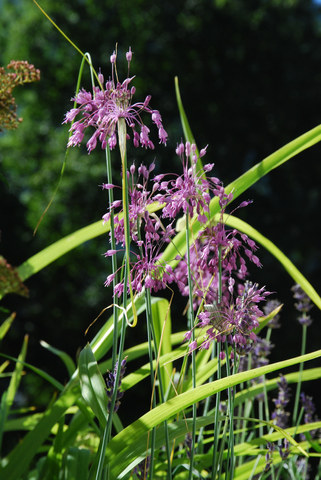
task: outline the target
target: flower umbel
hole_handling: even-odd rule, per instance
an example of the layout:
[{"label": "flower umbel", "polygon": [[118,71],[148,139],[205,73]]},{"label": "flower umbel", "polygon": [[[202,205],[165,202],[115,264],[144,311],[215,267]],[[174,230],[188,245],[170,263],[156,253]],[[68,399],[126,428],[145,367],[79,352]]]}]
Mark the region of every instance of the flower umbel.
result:
[{"label": "flower umbel", "polygon": [[[132,139],[135,147],[141,146],[147,148],[154,149],[154,145],[149,136],[150,130],[142,121],[141,114],[144,112],[148,113],[151,117],[152,122],[157,126],[159,141],[166,145],[167,135],[162,123],[162,118],[158,110],[151,109],[149,105],[151,98],[149,94],[143,102],[131,103],[135,92],[135,87],[130,85],[134,77],[127,77],[123,82],[119,82],[116,67],[116,53],[114,52],[110,58],[112,66],[112,78],[105,82],[104,77],[100,72],[98,75],[100,86],[93,86],[93,93],[87,91],[83,89],[72,99],[78,106],[67,112],[63,123],[69,123],[74,121],[79,114],[81,118],[73,123],[69,131],[72,133],[68,143],[68,147],[80,145],[83,139],[86,129],[90,127],[94,127],[94,132],[87,143],[87,148],[89,153],[96,148],[98,139],[103,150],[108,144],[111,150],[116,146],[117,142],[116,132],[119,120],[123,118],[127,125],[132,132]],[[126,55],[128,63],[128,71],[132,57],[132,52],[130,48]],[[139,134],[136,129],[138,126],[140,130]]]}]

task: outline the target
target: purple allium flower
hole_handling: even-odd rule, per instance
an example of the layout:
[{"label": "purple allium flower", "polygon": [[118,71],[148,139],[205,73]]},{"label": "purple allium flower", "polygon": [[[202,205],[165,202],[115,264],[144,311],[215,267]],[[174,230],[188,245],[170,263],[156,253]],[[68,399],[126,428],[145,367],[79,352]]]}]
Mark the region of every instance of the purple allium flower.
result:
[{"label": "purple allium flower", "polygon": [[[218,295],[218,285],[220,262],[221,261],[223,296],[227,304],[230,297],[234,293],[235,281],[233,275],[239,280],[244,280],[247,275],[246,258],[260,266],[258,259],[253,253],[257,248],[256,244],[244,234],[242,234],[235,229],[231,230],[226,229],[223,223],[218,222],[216,225],[207,227],[199,233],[199,237],[190,248],[190,265],[193,283],[194,309],[196,309],[206,296],[206,302],[211,303],[216,302]],[[187,255],[185,255],[176,269],[176,275],[178,286],[182,294],[188,296],[187,273]],[[249,254],[250,250],[252,253],[251,257]]]},{"label": "purple allium flower", "polygon": [[[267,301],[265,306],[263,308],[264,314],[267,316],[280,305],[279,301],[275,299],[273,299]],[[275,329],[280,327],[281,326],[279,322],[280,316],[280,314],[276,314],[268,323],[268,327]]]},{"label": "purple allium flower", "polygon": [[[109,414],[110,412],[112,398],[114,393],[116,376],[117,376],[118,367],[118,363],[117,361],[113,372],[109,371],[107,372],[106,385],[106,391],[108,399],[108,404],[107,406]],[[115,413],[119,409],[120,401],[123,396],[123,392],[120,391],[122,378],[123,378],[125,373],[126,368],[127,356],[121,361],[121,368],[119,376],[119,383],[117,389],[117,394],[114,409]]]},{"label": "purple allium flower", "polygon": [[257,306],[258,302],[264,301],[266,296],[271,293],[266,291],[263,287],[259,289],[257,284],[253,284],[246,281],[242,291],[236,298],[234,302],[215,304],[205,305],[205,310],[198,315],[199,322],[196,326],[200,328],[205,328],[204,340],[199,347],[208,349],[212,341],[225,342],[226,339],[229,344],[235,346],[238,354],[243,354],[248,352],[248,345],[254,343],[257,338],[253,330],[259,325],[258,318],[262,315],[262,311]]},{"label": "purple allium flower", "polygon": [[[197,212],[199,222],[205,223],[209,220],[206,215],[209,211],[209,203],[211,198],[209,194],[209,182],[202,178],[202,174],[197,171],[197,164],[196,145],[186,142],[185,146],[182,142],[177,146],[176,151],[182,162],[183,168],[183,174],[174,180],[164,181],[165,174],[156,176],[154,180],[160,184],[159,190],[165,192],[155,196],[155,200],[157,200],[161,203],[165,203],[162,213],[163,218],[175,219],[178,214],[182,212],[187,213],[192,217]],[[208,164],[204,166],[204,170],[208,172],[213,168],[213,164]],[[204,156],[207,149],[202,149],[199,156]],[[189,158],[191,155],[191,166],[189,166]]]},{"label": "purple allium flower", "polygon": [[302,289],[300,285],[296,284],[290,289],[292,290],[294,299],[297,300],[295,307],[300,314],[298,318],[299,324],[309,326],[312,324],[312,319],[307,313],[311,310],[313,306],[311,300]]},{"label": "purple allium flower", "polygon": [[[116,72],[116,53],[114,52],[110,58],[112,66],[112,77],[105,84],[103,74],[98,75],[100,86],[93,86],[93,94],[83,89],[72,100],[76,102],[78,106],[67,112],[63,123],[68,123],[73,122],[80,114],[80,119],[74,122],[69,130],[72,134],[68,143],[68,147],[80,145],[83,139],[86,129],[90,127],[94,127],[94,132],[87,143],[87,148],[89,153],[96,148],[98,139],[103,150],[108,144],[111,150],[116,146],[117,142],[116,132],[118,123],[120,119],[124,119],[128,127],[132,132],[132,139],[135,147],[142,146],[146,148],[154,149],[154,145],[149,136],[150,129],[142,122],[141,114],[144,112],[148,113],[151,117],[152,122],[157,126],[160,143],[166,144],[167,138],[167,134],[163,127],[161,115],[158,110],[154,110],[149,107],[151,96],[147,96],[144,102],[131,103],[136,88],[130,85],[134,77],[126,78],[121,84],[118,80]],[[128,63],[128,68],[132,57],[132,53],[130,48],[126,55]],[[140,130],[139,134],[136,129],[138,126]]]},{"label": "purple allium flower", "polygon": [[288,386],[288,383],[281,373],[280,378],[278,384],[278,397],[273,399],[272,400],[276,407],[271,417],[276,425],[282,428],[286,428],[288,425],[289,413],[285,409],[289,402],[290,398],[290,390]]},{"label": "purple allium flower", "polygon": [[[142,164],[138,169],[138,178],[135,178],[136,165],[132,165],[127,173],[128,181],[128,187],[129,207],[128,209],[131,239],[139,245],[143,243],[140,237],[142,229],[145,233],[145,240],[159,242],[161,237],[164,237],[170,233],[162,228],[161,222],[155,214],[150,214],[147,207],[154,202],[153,195],[155,188],[151,191],[148,190],[148,182],[150,174],[156,166],[153,162],[148,168]],[[124,246],[125,242],[124,219],[121,215],[123,211],[121,209],[119,213],[115,213],[114,224],[114,233],[116,242]],[[110,206],[110,211],[103,216],[104,223],[109,220],[111,210],[115,210],[122,207],[122,203],[119,199]],[[104,184],[102,188],[107,188]]]},{"label": "purple allium flower", "polygon": [[[164,244],[168,243],[175,232],[171,224],[164,226],[158,216],[154,213],[150,213],[147,207],[154,202],[153,194],[159,188],[155,182],[151,192],[148,189],[148,182],[150,174],[153,170],[155,165],[152,163],[148,169],[142,164],[138,169],[138,179],[134,178],[136,168],[132,165],[128,174],[129,217],[130,233],[132,241],[131,264],[131,285],[134,292],[140,293],[143,287],[149,288],[155,292],[166,287],[166,285],[175,281],[174,273],[170,265],[162,264],[160,260],[161,250]],[[122,245],[125,245],[124,220],[120,213],[115,213],[114,224],[114,231],[116,242]],[[121,281],[116,287],[114,293],[119,296],[123,293],[124,285]],[[109,286],[113,280],[115,273],[107,277],[105,286]],[[110,256],[116,253],[115,250],[108,250],[104,256]],[[117,201],[110,208],[121,207],[121,202]],[[103,216],[105,221],[109,220],[110,212]]]}]

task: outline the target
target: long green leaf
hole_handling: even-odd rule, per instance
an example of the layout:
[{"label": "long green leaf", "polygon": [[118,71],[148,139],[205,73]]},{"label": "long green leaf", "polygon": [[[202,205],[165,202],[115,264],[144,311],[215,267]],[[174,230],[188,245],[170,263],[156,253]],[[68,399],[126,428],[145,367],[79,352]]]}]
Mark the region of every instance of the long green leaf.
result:
[{"label": "long green leaf", "polygon": [[141,417],[113,438],[108,447],[106,454],[106,458],[109,462],[113,478],[116,478],[134,459],[137,456],[143,455],[146,448],[146,438],[148,431],[194,404],[218,392],[254,378],[300,363],[317,358],[321,356],[321,349],[311,353],[244,372],[239,373],[201,386],[177,396],[158,406],[154,409]]},{"label": "long green leaf", "polygon": [[81,352],[79,358],[79,376],[82,395],[99,420],[101,427],[103,428],[107,420],[107,403],[106,386],[91,348],[88,344]]},{"label": "long green leaf", "polygon": [[67,410],[71,406],[76,402],[80,395],[79,385],[69,384],[68,388],[64,391],[54,404],[45,412],[39,422],[32,431],[27,434],[24,438],[7,457],[7,464],[2,468],[0,479],[7,480],[16,480],[28,470],[30,463],[37,453],[38,450],[49,435],[52,428],[55,424]]},{"label": "long green leaf", "polygon": [[22,348],[15,366],[15,369],[11,377],[8,388],[1,400],[0,409],[1,417],[0,424],[0,451],[1,451],[4,428],[5,422],[7,417],[9,413],[18,389],[21,380],[23,369],[23,363],[26,357],[28,342],[28,336],[25,336],[23,341]]},{"label": "long green leaf", "polygon": [[[159,350],[159,355],[161,356],[167,353],[170,353],[172,349],[171,338],[171,322],[170,305],[167,299],[160,299],[159,301],[152,304],[152,316],[156,338],[156,343]],[[162,381],[164,392],[166,392],[169,385],[172,372],[172,366],[170,362],[166,366],[166,370],[162,369],[161,370]]]}]

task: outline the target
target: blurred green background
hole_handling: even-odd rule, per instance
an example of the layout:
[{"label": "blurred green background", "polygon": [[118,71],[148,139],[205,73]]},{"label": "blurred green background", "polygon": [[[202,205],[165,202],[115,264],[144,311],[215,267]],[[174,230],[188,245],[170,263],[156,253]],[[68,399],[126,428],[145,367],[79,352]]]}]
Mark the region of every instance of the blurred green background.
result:
[{"label": "blurred green background", "polygon": [[[39,3],[81,50],[90,52],[94,65],[108,77],[110,72],[109,57],[118,41],[118,68],[121,79],[128,73],[124,55],[130,44],[134,54],[130,73],[135,75],[136,99],[141,100],[151,93],[153,108],[160,109],[169,138],[167,149],[160,145],[152,152],[130,150],[129,160],[150,162],[155,158],[158,171],[179,171],[179,162],[175,157],[175,146],[182,136],[174,89],[174,76],[178,75],[183,102],[198,146],[209,144],[206,161],[215,162],[215,174],[227,184],[270,153],[321,122],[321,7],[310,0],[143,0],[44,0]],[[27,60],[41,70],[41,82],[16,88],[14,92],[23,121],[18,130],[0,133],[0,252],[10,264],[17,266],[38,251],[71,232],[99,219],[106,212],[107,198],[99,187],[106,180],[104,153],[98,149],[88,157],[85,147],[71,150],[61,186],[35,237],[32,233],[58,182],[68,135],[68,127],[61,125],[66,111],[71,108],[81,58],[42,14],[31,0],[0,0],[0,65],[6,65],[11,60]],[[102,309],[111,303],[112,292],[102,286],[110,270],[110,261],[103,257],[107,244],[107,237],[100,237],[78,248],[27,281],[30,292],[29,300],[9,294],[1,304],[5,309],[17,312],[17,317],[1,348],[6,353],[18,355],[24,332],[30,335],[28,361],[65,381],[66,373],[58,360],[39,346],[41,338],[74,356],[87,341],[84,331]],[[319,240],[320,212],[321,146],[317,145],[271,173],[248,191],[242,199],[251,198],[255,203],[240,213],[241,217],[274,241],[320,292],[321,253]],[[301,329],[296,323],[290,288],[293,282],[273,258],[260,249],[263,270],[253,270],[253,279],[276,293],[276,298],[285,303],[281,329],[277,333],[278,348],[272,353],[275,360],[299,354]],[[35,376],[27,375],[21,402],[32,401],[41,406],[49,400],[51,394]],[[320,348],[320,320],[316,308],[311,312],[316,318],[309,335],[308,350]],[[182,328],[182,312],[184,305],[180,302],[173,310],[173,329]],[[130,343],[143,338],[141,325],[131,332]],[[115,176],[119,175],[119,159],[116,152],[113,156]],[[87,69],[81,84],[89,89],[90,79]]]}]

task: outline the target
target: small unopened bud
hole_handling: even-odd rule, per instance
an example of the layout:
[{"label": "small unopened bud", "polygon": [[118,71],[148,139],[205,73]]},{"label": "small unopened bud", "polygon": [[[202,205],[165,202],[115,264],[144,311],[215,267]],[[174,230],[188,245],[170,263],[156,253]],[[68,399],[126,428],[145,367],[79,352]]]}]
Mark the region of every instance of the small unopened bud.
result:
[{"label": "small unopened bud", "polygon": [[110,60],[111,64],[115,64],[116,60],[116,55],[115,50],[111,56],[110,55]]},{"label": "small unopened bud", "polygon": [[126,58],[128,62],[131,62],[132,58],[133,51],[132,53],[131,48],[130,46],[129,49],[127,53],[126,54]]}]

